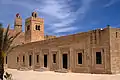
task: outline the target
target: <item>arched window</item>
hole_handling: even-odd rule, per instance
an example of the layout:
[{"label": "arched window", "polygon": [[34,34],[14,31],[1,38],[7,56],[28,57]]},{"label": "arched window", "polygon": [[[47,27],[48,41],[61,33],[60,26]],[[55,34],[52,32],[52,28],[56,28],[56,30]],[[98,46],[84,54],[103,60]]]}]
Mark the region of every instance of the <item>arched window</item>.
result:
[{"label": "arched window", "polygon": [[34,16],[34,13],[32,13],[32,16]]},{"label": "arched window", "polygon": [[118,36],[118,32],[116,32],[116,39]]},{"label": "arched window", "polygon": [[30,25],[27,26],[27,31],[30,30]]},{"label": "arched window", "polygon": [[40,30],[40,25],[36,25],[35,28],[36,30]]},{"label": "arched window", "polygon": [[37,14],[35,14],[35,19],[37,16]]},{"label": "arched window", "polygon": [[19,57],[17,57],[17,64],[19,61]]},{"label": "arched window", "polygon": [[38,27],[38,30],[40,30],[40,24]]},{"label": "arched window", "polygon": [[36,12],[32,12],[32,17],[36,18],[37,17],[37,13]]},{"label": "arched window", "polygon": [[35,27],[36,31],[37,29],[37,24]]}]

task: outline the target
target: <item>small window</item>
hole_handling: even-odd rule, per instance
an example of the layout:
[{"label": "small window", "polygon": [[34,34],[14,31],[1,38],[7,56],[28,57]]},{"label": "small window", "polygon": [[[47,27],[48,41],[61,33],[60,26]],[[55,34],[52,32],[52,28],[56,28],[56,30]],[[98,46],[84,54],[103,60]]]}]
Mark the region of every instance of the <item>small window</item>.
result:
[{"label": "small window", "polygon": [[17,64],[19,61],[19,57],[17,57]]},{"label": "small window", "polygon": [[39,63],[39,55],[37,55],[37,63]]},{"label": "small window", "polygon": [[30,25],[27,26],[27,31],[30,30]]},{"label": "small window", "polygon": [[23,64],[25,61],[25,56],[23,56]]},{"label": "small window", "polygon": [[116,32],[116,39],[118,36],[118,32]]},{"label": "small window", "polygon": [[35,28],[36,30],[40,30],[40,26],[36,25]]},{"label": "small window", "polygon": [[35,27],[36,31],[37,29],[37,24]]},{"label": "small window", "polygon": [[53,63],[56,63],[56,54],[53,54]]},{"label": "small window", "polygon": [[33,18],[34,17],[34,13],[32,13]]},{"label": "small window", "polygon": [[35,14],[35,19],[37,16],[37,14]]},{"label": "small window", "polygon": [[82,64],[82,53],[78,53],[78,64]]},{"label": "small window", "polygon": [[96,64],[102,64],[102,59],[101,52],[96,52]]},{"label": "small window", "polygon": [[40,30],[40,26],[38,26],[38,30]]}]

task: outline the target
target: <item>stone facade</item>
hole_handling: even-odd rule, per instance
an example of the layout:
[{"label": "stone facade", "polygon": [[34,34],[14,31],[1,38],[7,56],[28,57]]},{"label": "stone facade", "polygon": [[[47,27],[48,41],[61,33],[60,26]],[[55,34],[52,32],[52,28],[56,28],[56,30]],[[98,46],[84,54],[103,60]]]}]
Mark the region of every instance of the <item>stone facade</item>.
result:
[{"label": "stone facade", "polygon": [[31,17],[26,19],[25,22],[25,41],[26,43],[33,42],[37,41],[44,40],[44,20],[43,19],[38,17],[36,12],[33,12]]},{"label": "stone facade", "polygon": [[[58,37],[46,38],[45,39],[44,32],[44,24],[43,19],[39,18],[36,19],[37,15],[38,14],[34,13],[31,15],[35,17],[33,19],[32,17],[25,20],[29,22],[27,23],[25,22],[26,24],[25,28],[29,23],[30,25],[30,32],[28,32],[27,34],[26,29],[25,30],[24,39],[24,44],[22,44],[14,49],[7,55],[7,67],[10,68],[17,69],[24,68],[22,69],[28,68],[26,69],[40,70],[40,68],[45,67],[49,70],[53,71],[65,69],[72,72],[81,73],[105,73],[109,74],[114,73],[120,73],[120,65],[119,60],[120,62],[120,56],[119,47],[120,43],[119,42],[120,38],[119,33],[120,35],[120,29],[114,28],[112,28],[109,26],[103,29],[99,29],[93,30],[87,32],[83,32],[71,35]],[[36,23],[41,25],[42,31],[41,32],[36,30],[34,30],[34,25],[35,27]],[[31,21],[34,20],[36,21]]]}]

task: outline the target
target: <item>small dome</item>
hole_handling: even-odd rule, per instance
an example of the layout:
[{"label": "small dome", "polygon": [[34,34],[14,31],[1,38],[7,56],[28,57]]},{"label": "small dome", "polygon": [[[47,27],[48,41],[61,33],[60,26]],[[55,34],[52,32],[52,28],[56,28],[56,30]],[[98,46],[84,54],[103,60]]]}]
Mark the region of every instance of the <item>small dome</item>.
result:
[{"label": "small dome", "polygon": [[20,14],[18,12],[16,15],[17,18],[20,18]]}]

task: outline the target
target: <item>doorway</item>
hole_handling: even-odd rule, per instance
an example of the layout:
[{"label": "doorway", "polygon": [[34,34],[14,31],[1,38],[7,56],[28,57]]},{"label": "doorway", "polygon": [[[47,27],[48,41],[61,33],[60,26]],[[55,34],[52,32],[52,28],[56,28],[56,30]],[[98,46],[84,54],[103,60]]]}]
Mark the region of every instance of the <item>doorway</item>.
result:
[{"label": "doorway", "polygon": [[67,54],[63,54],[63,68],[67,69],[68,67],[68,59],[66,58],[68,58]]},{"label": "doorway", "polygon": [[32,66],[32,55],[29,55],[29,66]]},{"label": "doorway", "polygon": [[47,67],[47,55],[44,55],[44,67]]}]

